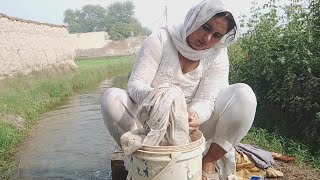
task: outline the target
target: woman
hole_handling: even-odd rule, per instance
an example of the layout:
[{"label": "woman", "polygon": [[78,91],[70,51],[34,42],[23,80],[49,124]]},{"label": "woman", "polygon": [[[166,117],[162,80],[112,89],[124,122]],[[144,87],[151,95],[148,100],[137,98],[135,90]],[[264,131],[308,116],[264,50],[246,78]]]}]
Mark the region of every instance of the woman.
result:
[{"label": "woman", "polygon": [[182,25],[164,28],[148,37],[144,42],[136,59],[128,84],[128,91],[115,88],[111,88],[106,91],[102,98],[102,114],[106,125],[110,133],[118,144],[121,135],[128,131],[137,129],[139,125],[134,119],[140,108],[142,102],[152,90],[162,84],[167,83],[177,85],[183,90],[188,108],[189,125],[192,130],[200,129],[203,133],[206,139],[213,141],[209,149],[202,162],[203,174],[203,179],[219,179],[216,173],[216,162],[228,152],[246,135],[252,124],[254,118],[256,106],[256,100],[255,95],[249,86],[245,84],[237,84],[229,85],[228,81],[229,65],[227,47],[236,41],[239,33],[239,26],[231,10],[224,4],[222,0],[204,0],[188,12]]}]

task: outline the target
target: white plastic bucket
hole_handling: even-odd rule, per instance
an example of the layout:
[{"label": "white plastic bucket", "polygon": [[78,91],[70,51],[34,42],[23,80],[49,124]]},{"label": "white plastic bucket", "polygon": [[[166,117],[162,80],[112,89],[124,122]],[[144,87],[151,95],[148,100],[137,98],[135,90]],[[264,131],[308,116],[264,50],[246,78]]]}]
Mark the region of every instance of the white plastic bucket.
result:
[{"label": "white plastic bucket", "polygon": [[139,150],[132,154],[132,166],[130,170],[128,175],[129,179],[136,180],[169,180],[173,179],[184,180],[202,180],[202,154],[205,149],[205,140],[201,131],[194,131],[190,136],[192,142],[188,144],[184,145],[176,146],[144,146]]}]

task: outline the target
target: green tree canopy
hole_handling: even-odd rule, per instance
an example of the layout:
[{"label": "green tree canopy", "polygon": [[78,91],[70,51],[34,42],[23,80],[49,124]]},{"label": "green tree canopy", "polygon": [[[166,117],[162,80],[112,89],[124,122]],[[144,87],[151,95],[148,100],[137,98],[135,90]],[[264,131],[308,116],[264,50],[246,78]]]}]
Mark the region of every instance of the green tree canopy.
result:
[{"label": "green tree canopy", "polygon": [[134,4],[130,1],[126,1],[124,2],[116,2],[111,4],[105,8],[99,5],[86,5],[80,10],[75,10],[67,9],[64,13],[64,23],[67,24],[70,33],[81,33],[103,31],[107,31],[113,40],[120,40],[128,37],[131,31],[135,36],[148,35],[152,32],[148,28],[142,27],[141,23],[134,17]]},{"label": "green tree canopy", "polygon": [[107,19],[111,21],[112,22],[117,22],[128,23],[132,22],[135,18],[134,17],[134,5],[131,1],[128,1],[124,2],[116,2],[107,7],[108,10]]},{"label": "green tree canopy", "polygon": [[67,9],[64,14],[64,23],[68,24],[68,29],[70,33],[83,33],[87,32],[104,31],[106,28],[104,23],[106,18],[107,12],[104,8],[98,5],[87,5],[82,8],[82,10],[75,10]]}]

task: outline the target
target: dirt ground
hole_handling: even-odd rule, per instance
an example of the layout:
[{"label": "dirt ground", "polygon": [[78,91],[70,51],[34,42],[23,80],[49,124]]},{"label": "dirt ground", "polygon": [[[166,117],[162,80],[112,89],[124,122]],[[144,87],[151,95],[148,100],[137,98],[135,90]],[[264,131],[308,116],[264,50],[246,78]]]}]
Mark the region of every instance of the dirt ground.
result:
[{"label": "dirt ground", "polygon": [[[274,168],[280,171],[284,174],[284,178],[282,179],[289,180],[320,180],[320,172],[315,172],[317,171],[313,170],[305,165],[294,163],[287,163],[279,161],[275,161],[277,162]],[[273,180],[275,179],[270,179]]]}]

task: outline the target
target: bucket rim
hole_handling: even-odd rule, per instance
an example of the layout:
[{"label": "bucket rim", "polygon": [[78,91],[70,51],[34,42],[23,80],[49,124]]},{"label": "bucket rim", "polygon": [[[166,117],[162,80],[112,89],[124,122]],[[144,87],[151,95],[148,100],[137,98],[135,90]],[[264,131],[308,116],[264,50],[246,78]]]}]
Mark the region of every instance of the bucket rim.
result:
[{"label": "bucket rim", "polygon": [[169,150],[171,152],[186,152],[199,147],[200,146],[205,143],[205,139],[202,132],[199,130],[197,130],[190,133],[190,136],[194,135],[200,137],[194,141],[190,143],[176,146],[142,146],[138,151],[142,153],[150,153],[152,152],[159,153],[163,152],[163,154],[168,154]]}]

